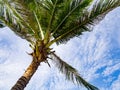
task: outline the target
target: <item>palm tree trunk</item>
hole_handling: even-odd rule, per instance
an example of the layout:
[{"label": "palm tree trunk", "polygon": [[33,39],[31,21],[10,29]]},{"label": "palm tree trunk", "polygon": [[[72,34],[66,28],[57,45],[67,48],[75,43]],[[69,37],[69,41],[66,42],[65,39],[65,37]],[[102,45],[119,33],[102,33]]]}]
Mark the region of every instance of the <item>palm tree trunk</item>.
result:
[{"label": "palm tree trunk", "polygon": [[38,68],[41,62],[45,61],[47,58],[47,53],[48,55],[47,50],[48,49],[46,49],[44,44],[42,40],[40,43],[36,42],[35,48],[33,53],[29,54],[33,57],[33,59],[31,63],[28,67],[26,71],[24,73],[18,80],[15,85],[10,89],[12,90],[24,90],[24,89],[29,82],[32,77]]},{"label": "palm tree trunk", "polygon": [[31,78],[38,68],[40,64],[41,61],[42,63],[42,59],[40,62],[36,62],[33,58],[33,60],[23,75],[24,76],[21,76],[14,86],[10,89],[13,90],[24,90],[24,89],[29,82]]}]

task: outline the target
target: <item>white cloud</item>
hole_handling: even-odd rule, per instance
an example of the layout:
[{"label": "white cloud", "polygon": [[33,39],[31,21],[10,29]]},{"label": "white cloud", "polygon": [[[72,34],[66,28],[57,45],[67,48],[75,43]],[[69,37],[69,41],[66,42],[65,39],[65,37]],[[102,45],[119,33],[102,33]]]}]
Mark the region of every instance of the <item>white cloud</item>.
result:
[{"label": "white cloud", "polygon": [[[103,75],[106,76],[110,75],[111,74],[117,70],[119,70],[120,68],[120,62],[116,63],[115,65],[111,66],[109,66],[104,70]],[[120,61],[120,60],[119,59],[119,61]]]},{"label": "white cloud", "polygon": [[118,79],[112,83],[111,90],[120,90],[120,74],[118,78]]},{"label": "white cloud", "polygon": [[19,77],[21,76],[24,71],[24,70],[29,63],[30,63],[31,59],[32,58],[27,56],[29,55],[27,55],[26,51],[31,51],[30,48],[25,48],[28,47],[28,43],[22,39],[21,39],[15,35],[7,28],[2,28],[4,29],[0,29],[1,33],[0,31],[0,63],[1,61],[0,66],[0,90],[9,90],[10,88],[15,82],[18,78]]}]

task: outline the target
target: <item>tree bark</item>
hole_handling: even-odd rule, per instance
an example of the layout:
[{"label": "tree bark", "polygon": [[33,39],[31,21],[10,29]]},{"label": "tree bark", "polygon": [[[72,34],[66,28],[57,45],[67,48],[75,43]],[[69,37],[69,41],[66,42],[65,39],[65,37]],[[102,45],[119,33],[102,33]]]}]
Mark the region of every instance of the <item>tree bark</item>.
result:
[{"label": "tree bark", "polygon": [[37,61],[33,60],[27,69],[24,73],[23,76],[21,76],[14,86],[10,89],[13,90],[24,90],[24,89],[29,82],[31,78],[38,68],[40,64],[40,62],[35,62]]},{"label": "tree bark", "polygon": [[41,62],[45,62],[43,61],[47,60],[47,54],[48,56],[47,50],[42,40],[41,43],[36,42],[35,48],[33,53],[29,54],[33,57],[33,59],[31,63],[28,67],[26,71],[24,73],[18,80],[15,85],[10,89],[12,90],[24,90],[24,89],[29,82],[31,78],[34,74],[38,68]]}]

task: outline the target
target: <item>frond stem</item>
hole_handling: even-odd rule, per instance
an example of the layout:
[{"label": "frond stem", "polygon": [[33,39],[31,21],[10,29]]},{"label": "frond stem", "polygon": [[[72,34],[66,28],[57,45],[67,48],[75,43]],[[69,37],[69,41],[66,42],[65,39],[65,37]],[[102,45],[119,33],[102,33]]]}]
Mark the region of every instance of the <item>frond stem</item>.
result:
[{"label": "frond stem", "polygon": [[[35,12],[34,13],[35,17],[39,28],[42,40],[44,39],[44,34],[41,27],[40,23],[37,16]],[[37,31],[37,33],[38,33],[38,32]]]},{"label": "frond stem", "polygon": [[[70,11],[60,23],[57,27],[53,32],[52,34],[54,34],[62,24],[72,13],[73,12],[82,4],[80,2],[77,6]],[[82,1],[83,0],[81,0],[81,1]]]}]

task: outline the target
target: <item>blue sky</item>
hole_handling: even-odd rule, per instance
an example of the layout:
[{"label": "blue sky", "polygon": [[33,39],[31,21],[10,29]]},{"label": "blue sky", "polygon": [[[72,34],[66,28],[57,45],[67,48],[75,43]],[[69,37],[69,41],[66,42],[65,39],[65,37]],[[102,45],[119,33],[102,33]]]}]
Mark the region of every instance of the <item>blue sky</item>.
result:
[{"label": "blue sky", "polygon": [[[78,70],[82,77],[84,77],[86,80],[95,85],[102,90],[120,90],[120,38],[120,23],[119,25],[120,19],[120,8],[118,8],[107,14],[107,15],[99,24],[95,26],[92,32],[84,32],[82,36],[73,39],[68,42],[67,44],[58,46],[55,45],[53,46],[59,56]],[[14,85],[18,78],[22,75],[32,59],[26,52],[32,52],[32,51],[29,46],[29,43],[15,35],[8,27],[0,29],[0,90],[10,90],[13,84]],[[52,67],[50,68],[45,64],[43,62],[25,89],[26,90],[87,90],[79,86],[75,85],[69,81],[66,81],[64,75],[59,72],[52,63],[51,61]]]}]

